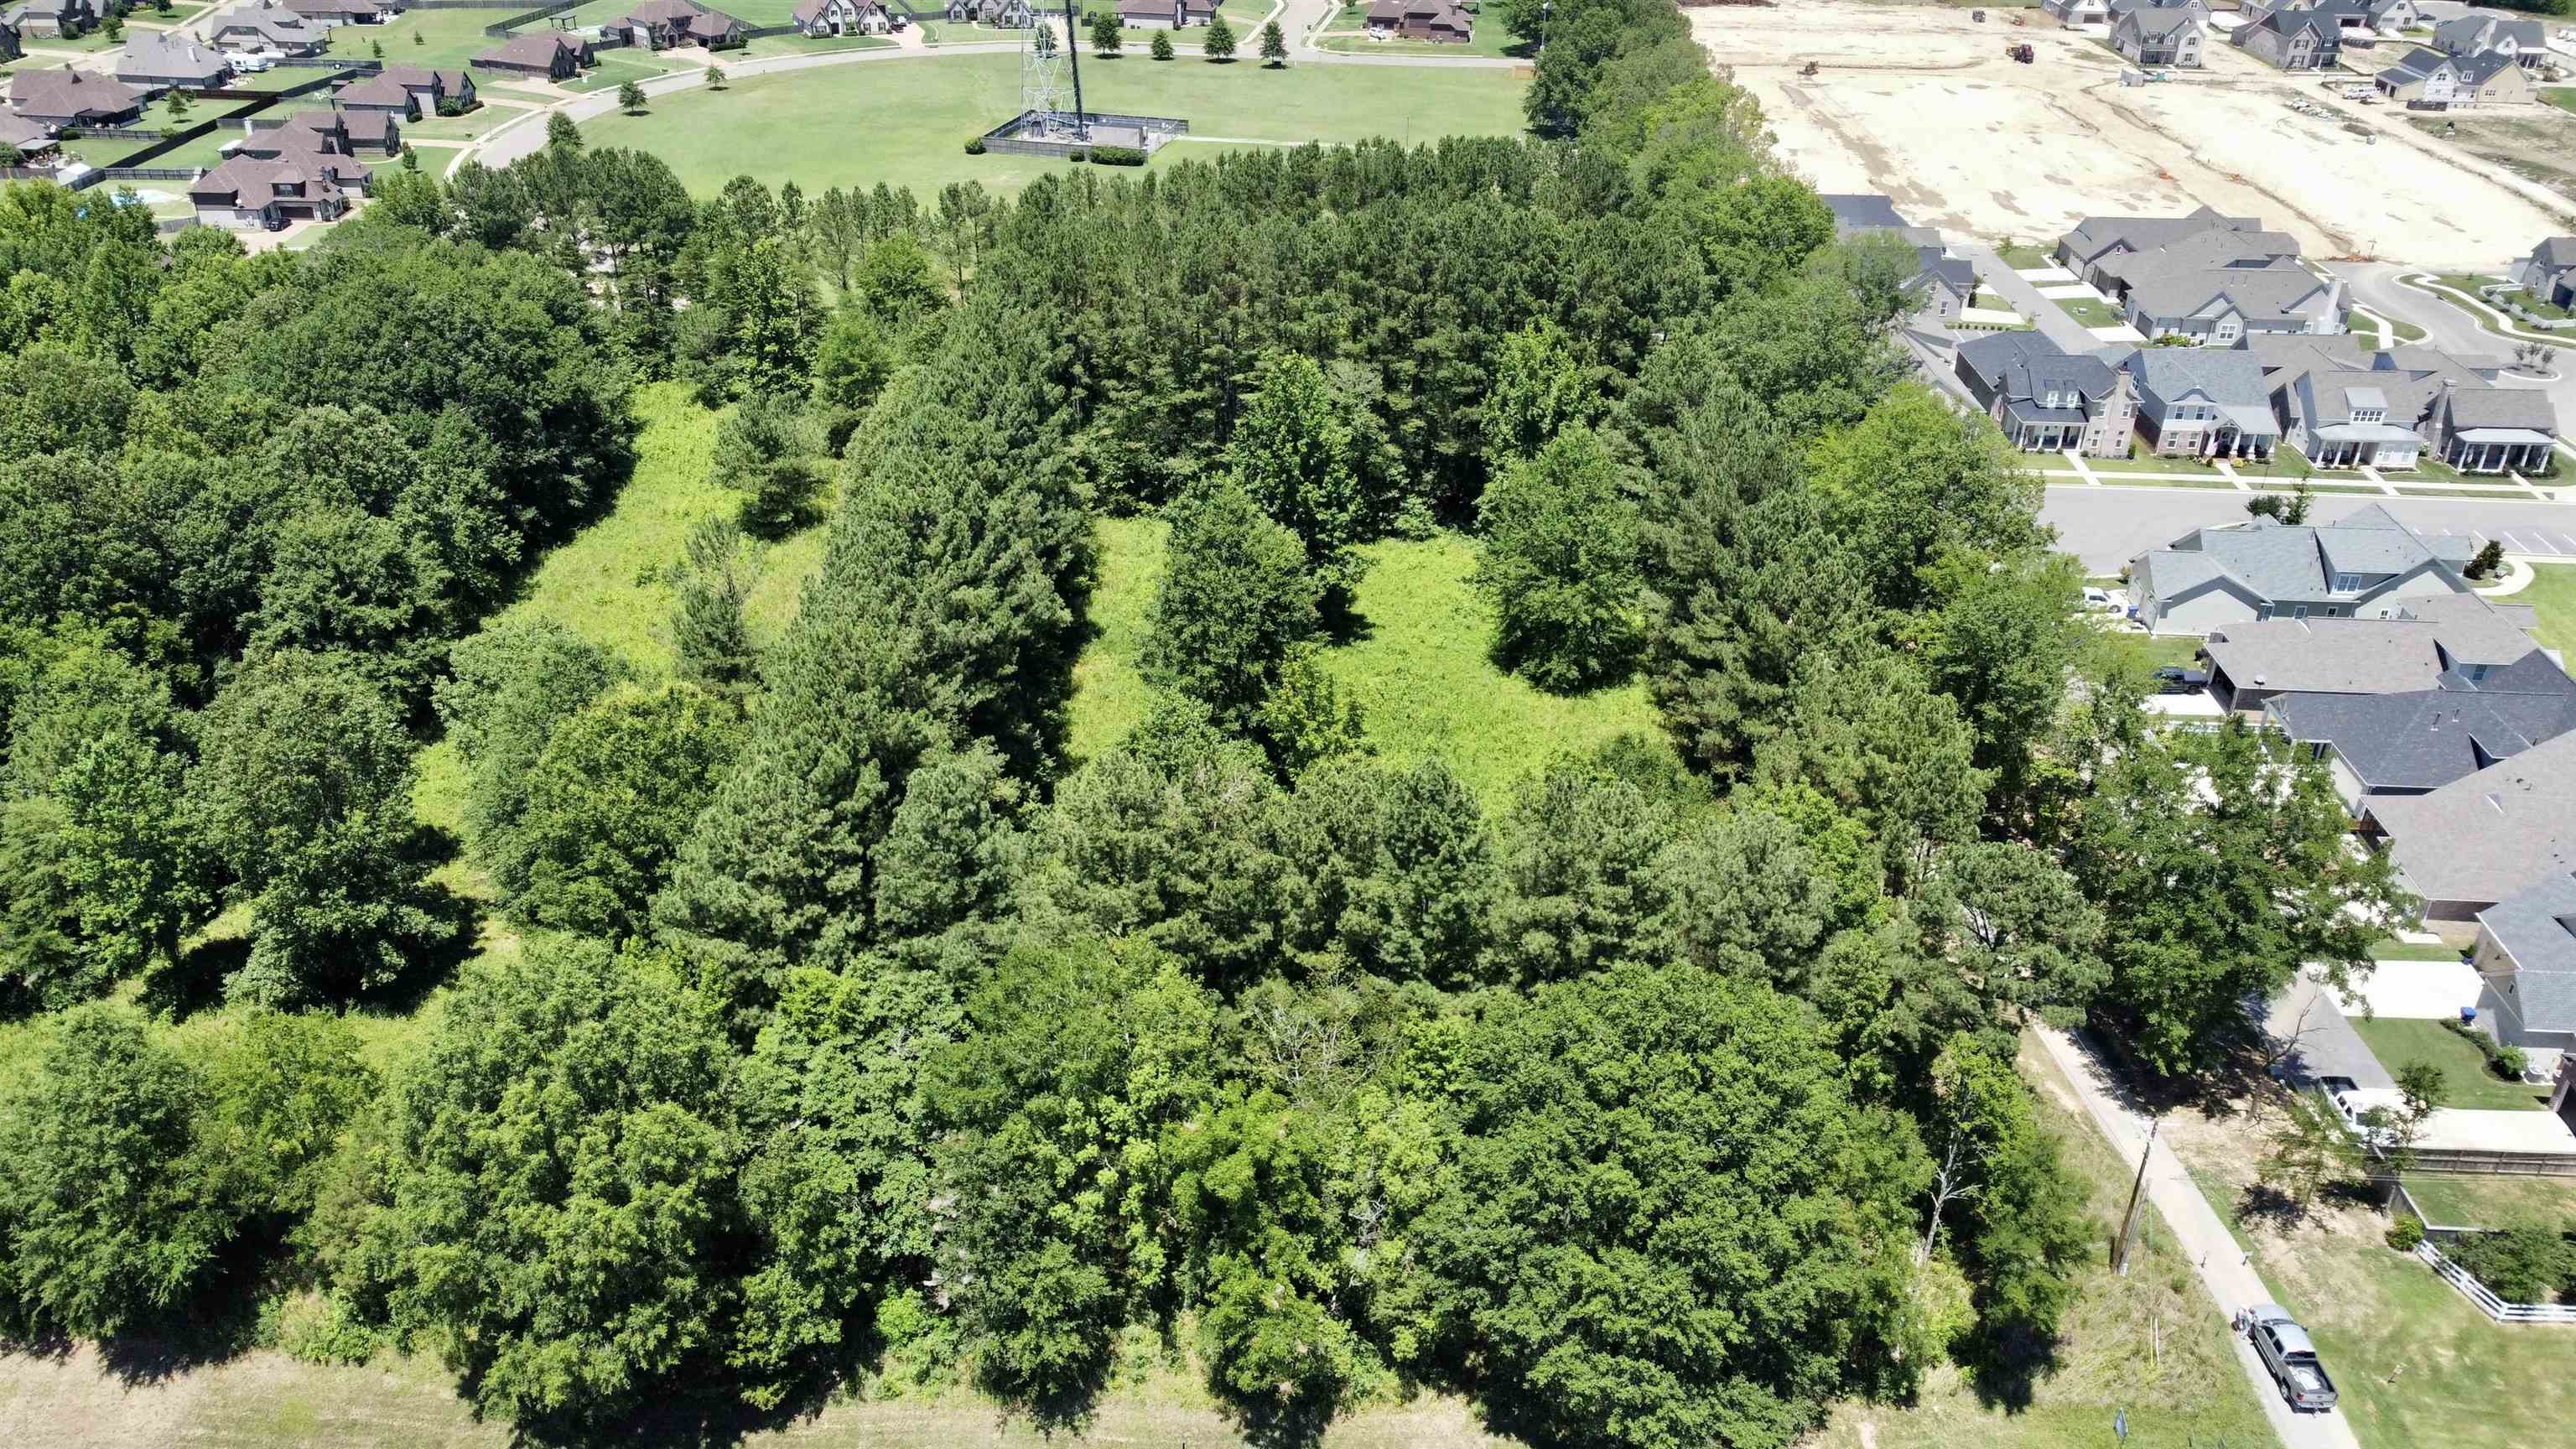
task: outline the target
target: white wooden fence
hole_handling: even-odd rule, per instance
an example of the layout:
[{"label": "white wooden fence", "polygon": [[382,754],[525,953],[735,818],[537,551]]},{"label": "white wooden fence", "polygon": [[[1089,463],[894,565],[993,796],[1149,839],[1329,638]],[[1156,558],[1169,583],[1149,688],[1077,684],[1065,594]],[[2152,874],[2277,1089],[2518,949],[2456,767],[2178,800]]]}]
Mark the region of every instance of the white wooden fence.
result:
[{"label": "white wooden fence", "polygon": [[2576,1305],[2510,1303],[2502,1299],[2472,1275],[2446,1258],[2429,1239],[2416,1245],[2415,1254],[2490,1317],[2504,1323],[2576,1324]]}]

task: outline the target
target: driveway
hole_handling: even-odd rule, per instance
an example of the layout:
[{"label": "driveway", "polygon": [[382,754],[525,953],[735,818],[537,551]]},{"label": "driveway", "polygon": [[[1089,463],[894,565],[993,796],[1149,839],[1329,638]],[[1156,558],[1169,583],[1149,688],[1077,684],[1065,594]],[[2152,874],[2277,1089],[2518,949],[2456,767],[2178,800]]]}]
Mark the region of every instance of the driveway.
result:
[{"label": "driveway", "polygon": [[2463,961],[2432,962],[2408,960],[2378,961],[2368,979],[2348,994],[2327,989],[2327,994],[2344,1013],[2360,1014],[2366,1009],[2372,1016],[2399,1019],[2456,1020],[2460,1008],[2476,1005],[2481,985],[2477,972]]},{"label": "driveway", "polygon": [[2396,1082],[2351,1026],[2340,1008],[2319,982],[2303,973],[2271,1006],[2265,1026],[2273,1036],[2294,1043],[2282,1064],[2283,1080],[2296,1088],[2323,1077],[2344,1077],[2363,1089],[2393,1090]]},{"label": "driveway", "polygon": [[1992,290],[2037,327],[2042,334],[2063,349],[2080,356],[2106,345],[2041,293],[2040,288],[2017,275],[1990,247],[1964,239],[1953,240],[1951,250],[1969,259],[1981,283]]}]

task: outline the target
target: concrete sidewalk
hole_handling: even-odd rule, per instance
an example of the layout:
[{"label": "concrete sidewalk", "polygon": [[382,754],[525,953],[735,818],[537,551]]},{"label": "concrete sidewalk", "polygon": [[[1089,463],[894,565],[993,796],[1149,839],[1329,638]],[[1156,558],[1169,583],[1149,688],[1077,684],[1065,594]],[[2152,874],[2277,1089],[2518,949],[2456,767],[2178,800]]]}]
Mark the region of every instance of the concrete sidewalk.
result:
[{"label": "concrete sidewalk", "polygon": [[[2147,1163],[2146,1186],[2151,1202],[2223,1314],[2275,1299],[2177,1158],[2160,1144],[2155,1145]],[[2124,1160],[2134,1164],[2149,1141],[2147,1121],[2129,1107],[2098,1059],[2055,1028],[2038,1027],[2035,1034],[2076,1090],[2093,1122]],[[2234,1350],[2284,1449],[2360,1449],[2340,1410],[2319,1414],[2293,1414],[2246,1337],[2233,1337]]]}]

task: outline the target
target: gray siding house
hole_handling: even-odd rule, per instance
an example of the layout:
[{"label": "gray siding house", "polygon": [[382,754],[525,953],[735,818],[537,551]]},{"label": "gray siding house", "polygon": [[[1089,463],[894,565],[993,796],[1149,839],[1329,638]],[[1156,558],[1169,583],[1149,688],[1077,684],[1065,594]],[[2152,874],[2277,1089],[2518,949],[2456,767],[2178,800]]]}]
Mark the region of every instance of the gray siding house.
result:
[{"label": "gray siding house", "polygon": [[2337,15],[2322,4],[2298,9],[2274,8],[2252,16],[2231,34],[2231,43],[2271,65],[2286,70],[2332,69],[2339,59],[2342,31]]},{"label": "gray siding house", "polygon": [[1837,241],[1868,236],[1886,237],[1914,252],[1914,269],[1904,285],[1921,298],[1907,325],[1914,330],[1943,335],[1976,293],[1976,276],[1969,260],[1950,255],[1938,230],[1914,226],[1895,209],[1891,198],[1879,193],[1840,193],[1819,195],[1834,216]]},{"label": "gray siding house", "polygon": [[2526,888],[2476,914],[2479,931],[2472,959],[2481,979],[2479,1015],[2500,1042],[2539,1051],[2576,1052],[2576,873],[2561,867],[2547,871]]},{"label": "gray siding house", "polygon": [[2538,19],[2507,19],[2490,15],[2467,14],[2435,26],[2432,37],[2433,49],[2456,58],[2491,53],[2510,57],[2520,68],[2537,71],[2548,62],[2548,48],[2544,25]]},{"label": "gray siding house", "polygon": [[2128,375],[2097,356],[2068,354],[2038,332],[2005,332],[1982,334],[1958,345],[1954,360],[1955,373],[1977,404],[1999,423],[2007,440],[2019,450],[2035,452],[2073,451],[2092,457],[2125,457],[2134,426],[2136,398]]},{"label": "gray siding house", "polygon": [[2109,41],[2115,52],[2143,67],[2200,68],[2206,39],[2208,14],[2198,0],[2182,0],[2178,3],[2160,3],[2156,0],[2114,0]]},{"label": "gray siding house", "polygon": [[2293,620],[2386,617],[2426,599],[2471,593],[2462,573],[2475,553],[2463,535],[2419,536],[2374,503],[2330,525],[2286,525],[2262,516],[2232,527],[2197,529],[2164,548],[2144,552],[2131,564],[2130,592],[2137,619],[2153,633],[2206,635],[2219,628],[2276,618]]},{"label": "gray siding house", "polygon": [[2146,348],[2134,352],[2121,364],[2133,379],[2138,402],[2138,433],[2147,450],[2160,456],[2269,459],[2278,443],[2279,433],[2259,359],[2242,350]]},{"label": "gray siding house", "polygon": [[2470,923],[2500,904],[2517,898],[2547,877],[2576,870],[2576,733],[2562,735],[2428,793],[2373,800],[2361,822],[2362,835],[2383,847],[2395,862],[2401,885],[2424,900],[2423,915],[2430,921]]},{"label": "gray siding house", "polygon": [[2533,296],[2562,307],[2576,299],[2576,236],[2553,236],[2543,240],[2511,271],[2511,281]]}]

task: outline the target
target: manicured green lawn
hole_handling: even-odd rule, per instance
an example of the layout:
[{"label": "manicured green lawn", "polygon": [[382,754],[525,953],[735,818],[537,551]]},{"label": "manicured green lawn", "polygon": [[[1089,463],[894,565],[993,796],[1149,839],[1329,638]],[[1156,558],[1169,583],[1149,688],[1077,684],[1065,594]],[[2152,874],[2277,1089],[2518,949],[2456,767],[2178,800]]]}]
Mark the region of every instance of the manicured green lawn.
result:
[{"label": "manicured green lawn", "polygon": [[2427,1220],[2439,1226],[2499,1229],[2525,1225],[2576,1226],[2576,1179],[2424,1174],[2406,1178],[2405,1187]]},{"label": "manicured green lawn", "polygon": [[2426,945],[2389,938],[2376,943],[2371,950],[2372,959],[2385,960],[2439,962],[2455,962],[2461,959],[2462,953],[2459,949],[2440,944]]},{"label": "manicured green lawn", "polygon": [[2570,314],[2566,309],[2544,300],[2523,289],[2517,288],[2504,293],[2504,300],[2517,304],[2530,313],[2549,320],[2559,320],[2567,318]]},{"label": "manicured green lawn", "polygon": [[2123,319],[2115,308],[2095,297],[2079,296],[2053,299],[2058,308],[2087,328],[2099,328],[2119,325]]},{"label": "manicured green lawn", "polygon": [[[475,9],[455,10],[412,9],[383,25],[343,26],[330,32],[329,55],[344,58],[369,58],[379,46],[386,63],[441,67],[463,67],[473,56],[503,42],[484,34],[484,28],[507,18],[512,12]],[[475,78],[478,88],[495,78],[476,71]]]},{"label": "manicured green lawn", "polygon": [[2097,631],[2097,648],[2105,657],[2126,660],[2145,670],[2168,666],[2193,667],[2194,658],[2205,642],[2201,637],[2187,635],[2152,635],[2145,632],[2104,627]]},{"label": "manicured green lawn", "polygon": [[[967,157],[962,146],[1017,110],[1020,62],[1012,55],[965,55],[887,64],[837,66],[737,80],[721,93],[698,88],[656,100],[645,117],[606,116],[584,125],[593,143],[655,151],[696,193],[710,193],[738,174],[750,174],[773,185],[794,179],[808,191],[885,181],[927,195],[950,181],[979,180],[988,190],[1015,192],[1035,177],[1072,164],[1000,153]],[[1199,135],[1284,141],[1351,141],[1381,134],[1415,142],[1453,134],[1515,135],[1521,131],[1522,80],[1502,70],[1405,70],[1396,84],[1381,67],[1310,65],[1270,71],[1250,62],[1221,67],[1190,59],[1161,64],[1137,55],[1084,68],[1086,103],[1095,110],[1184,117]],[[1157,165],[1201,153],[1196,146],[1174,146],[1157,155]]]},{"label": "manicured green lawn", "polygon": [[2533,636],[2544,646],[2576,652],[2576,565],[2544,564],[2533,566],[2532,582],[2503,602],[2533,606],[2537,615]]},{"label": "manicured green lawn", "polygon": [[2488,1110],[2540,1109],[2545,1103],[2547,1088],[2504,1080],[2489,1069],[2479,1049],[2438,1020],[2385,1018],[2368,1020],[2355,1017],[2350,1022],[2370,1050],[2392,1074],[2408,1063],[2428,1060],[2443,1071],[2444,1089],[2435,1106]]},{"label": "manicured green lawn", "polygon": [[2542,88],[2537,93],[2540,100],[2545,103],[2570,112],[2576,112],[2576,87],[2561,87],[2557,88]]},{"label": "manicured green lawn", "polygon": [[2191,457],[2165,457],[2140,453],[2121,459],[2085,458],[2086,465],[2100,473],[2206,473],[2215,478],[2215,471]]},{"label": "manicured green lawn", "polygon": [[1324,26],[1317,45],[1334,52],[1439,56],[1527,57],[1529,46],[1513,34],[1495,11],[1475,16],[1467,43],[1456,44],[1400,39],[1374,41],[1365,36],[1368,3],[1348,4]]},{"label": "manicured green lawn", "polygon": [[565,90],[579,92],[614,91],[626,82],[638,82],[690,66],[693,59],[703,59],[705,53],[693,50],[686,53],[691,59],[683,59],[671,52],[658,53],[629,47],[600,52],[596,62],[588,71],[558,83]]},{"label": "manicured green lawn", "polygon": [[[1482,602],[1466,583],[1473,550],[1463,538],[1442,534],[1426,540],[1388,540],[1361,550],[1369,568],[1356,593],[1357,637],[1325,654],[1336,680],[1363,709],[1368,736],[1384,758],[1401,763],[1437,754],[1494,809],[1506,804],[1517,781],[1560,753],[1585,753],[1626,732],[1657,737],[1657,720],[1638,683],[1575,697],[1549,695],[1496,668],[1487,655],[1493,626]],[[1136,666],[1161,568],[1165,526],[1155,519],[1106,519],[1100,524],[1101,576],[1091,605],[1097,635],[1077,667],[1071,722],[1071,751],[1086,759],[1113,745],[1146,711],[1150,693]]]},{"label": "manicured green lawn", "polygon": [[1997,256],[2007,266],[2017,271],[2047,267],[2056,265],[2045,249],[2036,245],[2016,243],[1997,248]]}]

